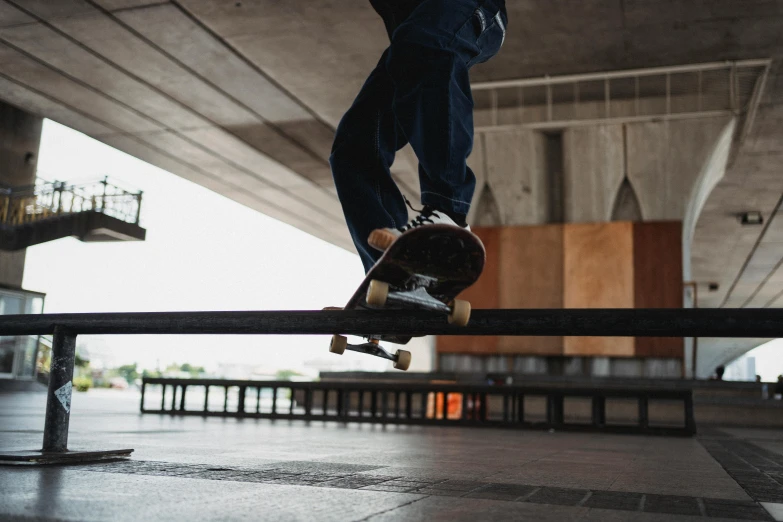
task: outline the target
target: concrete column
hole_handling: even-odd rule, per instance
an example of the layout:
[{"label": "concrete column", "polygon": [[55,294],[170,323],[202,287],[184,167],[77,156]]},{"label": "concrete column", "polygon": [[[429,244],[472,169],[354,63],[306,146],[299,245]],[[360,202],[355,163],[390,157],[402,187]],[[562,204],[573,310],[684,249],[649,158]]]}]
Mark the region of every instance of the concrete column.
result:
[{"label": "concrete column", "polygon": [[709,161],[717,143],[730,121],[726,116],[679,121],[632,123],[626,125],[626,147],[627,177],[638,199],[644,221],[663,220],[684,220],[694,187]]},{"label": "concrete column", "polygon": [[563,135],[564,165],[564,221],[570,223],[610,222],[617,193],[624,179],[624,161],[623,130],[622,125],[603,125],[567,129]]},{"label": "concrete column", "polygon": [[542,133],[524,129],[508,130],[478,134],[476,138],[473,153],[469,159],[469,164],[476,174],[477,181],[473,204],[467,221],[473,226],[524,225],[544,224],[550,221],[550,184],[546,167],[546,137]]},{"label": "concrete column", "polygon": [[[15,187],[33,184],[36,176],[36,166],[39,149],[43,119],[4,103],[0,101],[0,186]],[[24,273],[25,250],[10,252],[0,251],[0,284],[16,287],[21,287]]]}]

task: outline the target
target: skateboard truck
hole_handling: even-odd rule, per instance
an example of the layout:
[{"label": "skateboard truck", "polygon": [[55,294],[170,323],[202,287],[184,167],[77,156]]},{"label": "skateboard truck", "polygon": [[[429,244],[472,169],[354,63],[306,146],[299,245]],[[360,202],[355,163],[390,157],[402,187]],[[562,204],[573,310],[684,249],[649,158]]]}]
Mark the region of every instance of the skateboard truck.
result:
[{"label": "skateboard truck", "polygon": [[[416,275],[406,282],[404,289],[391,288],[388,283],[378,280],[370,281],[366,295],[366,303],[372,307],[383,308],[389,303],[408,308],[422,309],[447,314],[449,323],[464,326],[469,322],[471,307],[469,302],[455,299],[448,305],[432,296],[426,289],[436,279]],[[390,360],[394,363],[394,367],[403,371],[408,369],[411,361],[411,353],[406,350],[398,350],[395,354],[391,354],[379,345],[380,337],[372,336],[368,337],[368,342],[360,344],[349,344],[345,336],[334,334],[330,344],[330,353],[343,354],[346,349]]]},{"label": "skateboard truck", "polygon": [[471,307],[469,302],[456,299],[447,305],[429,294],[426,289],[428,285],[427,280],[421,276],[417,276],[408,289],[392,289],[388,283],[377,280],[371,280],[367,290],[366,303],[374,307],[384,307],[388,303],[392,303],[406,307],[423,309],[447,314],[449,323],[459,326],[466,326],[469,321],[471,311]]},{"label": "skateboard truck", "polygon": [[[356,345],[348,343],[347,337],[337,334],[333,334],[330,344],[329,351],[336,354],[341,355],[347,350],[358,352],[378,357],[392,361],[394,364],[394,368],[406,371],[411,363],[411,354],[409,351],[400,349],[394,354],[387,351],[379,345],[380,339],[376,336],[369,336],[367,342]],[[344,308],[338,307],[327,307],[323,310],[341,310]]]},{"label": "skateboard truck", "polygon": [[356,345],[348,343],[345,336],[335,334],[332,338],[329,349],[331,353],[343,354],[346,349],[357,352],[375,356],[392,361],[395,368],[405,371],[409,367],[411,360],[411,353],[406,350],[399,350],[393,355],[380,346],[378,338],[370,337],[367,342]]}]

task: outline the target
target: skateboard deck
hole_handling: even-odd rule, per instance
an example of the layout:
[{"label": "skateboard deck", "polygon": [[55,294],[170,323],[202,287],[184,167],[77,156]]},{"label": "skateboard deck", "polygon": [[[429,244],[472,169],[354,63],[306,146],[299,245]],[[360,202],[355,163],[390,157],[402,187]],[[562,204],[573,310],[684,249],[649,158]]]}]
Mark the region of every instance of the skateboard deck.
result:
[{"label": "skateboard deck", "polygon": [[[470,313],[470,304],[456,299],[457,295],[473,284],[481,275],[485,260],[484,246],[478,237],[466,230],[446,225],[427,225],[404,233],[395,241],[370,270],[343,309],[420,309],[441,312],[448,316],[450,321],[462,325],[467,324]],[[395,366],[401,369],[408,368],[395,356],[387,357],[385,351],[377,345],[379,340],[399,344],[406,344],[411,340],[411,336],[398,336],[376,335],[368,331],[364,336],[370,342],[357,346],[351,346],[344,342],[346,348],[394,360]],[[404,356],[410,361],[410,352],[405,352]],[[333,348],[338,337],[344,340],[341,336],[334,336]]]}]

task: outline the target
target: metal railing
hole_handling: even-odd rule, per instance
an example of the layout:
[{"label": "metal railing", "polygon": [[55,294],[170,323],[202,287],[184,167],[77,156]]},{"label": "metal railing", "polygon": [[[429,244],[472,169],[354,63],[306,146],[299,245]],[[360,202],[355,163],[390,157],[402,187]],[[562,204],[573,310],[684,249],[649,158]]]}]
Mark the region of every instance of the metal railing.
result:
[{"label": "metal railing", "polygon": [[[649,388],[616,388],[604,389],[450,384],[350,382],[308,382],[154,378],[145,378],[142,383],[141,413],[183,415],[372,423],[572,430],[665,435],[693,435],[696,431],[691,390],[668,390]],[[673,422],[671,414],[657,418],[650,418],[650,404],[673,402],[681,404],[678,419]],[[629,402],[633,403],[634,414],[617,419],[607,418],[607,403]],[[148,387],[162,387],[159,408],[148,407],[144,401],[149,399]],[[589,414],[580,416],[566,410],[570,402],[588,401],[590,405],[579,404],[581,410],[589,409]],[[216,410],[210,403],[210,388],[222,389],[222,398]],[[545,404],[539,411],[533,410],[528,402],[532,399],[538,399]],[[189,389],[192,396],[200,391],[195,407],[187,399]]]},{"label": "metal railing", "polygon": [[30,186],[9,188],[0,186],[0,224],[15,226],[39,221],[66,214],[85,212],[96,212],[106,214],[126,222],[136,224],[140,223],[142,192],[130,192],[110,182],[108,176],[100,181],[76,185],[69,185],[63,182],[52,182],[40,181]]},{"label": "metal railing", "polygon": [[0,335],[38,335],[55,334],[66,335],[91,334],[242,334],[277,335],[329,335],[336,334],[364,336],[368,332],[392,336],[456,335],[509,336],[691,337],[760,338],[783,337],[783,309],[480,309],[473,310],[469,324],[464,327],[452,325],[440,313],[412,310],[364,310],[201,312],[161,312],[0,315]]},{"label": "metal railing", "polygon": [[569,75],[482,82],[472,84],[476,112],[475,121],[477,133],[520,126],[543,129],[612,122],[625,122],[733,115],[746,111],[754,112],[768,75],[771,61],[767,59],[757,59]]},{"label": "metal railing", "polygon": [[336,334],[364,336],[368,331],[381,335],[468,335],[573,336],[700,337],[739,337],[756,338],[783,337],[783,309],[508,309],[504,310],[475,310],[467,327],[451,326],[443,315],[435,313],[401,310],[214,312],[71,314],[0,315],[0,335],[54,335],[42,451],[23,455],[0,455],[0,462],[16,461],[39,462],[43,459],[73,459],[92,460],[127,455],[133,450],[83,453],[68,451],[67,447],[76,339],[78,334],[282,334],[293,335]]}]

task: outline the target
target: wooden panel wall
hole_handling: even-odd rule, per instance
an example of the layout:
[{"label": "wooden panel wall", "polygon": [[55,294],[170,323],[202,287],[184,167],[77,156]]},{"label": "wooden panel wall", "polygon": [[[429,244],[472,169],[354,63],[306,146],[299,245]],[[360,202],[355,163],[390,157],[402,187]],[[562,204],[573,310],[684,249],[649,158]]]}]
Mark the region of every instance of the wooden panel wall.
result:
[{"label": "wooden panel wall", "polygon": [[[633,247],[633,223],[568,224],[564,230],[564,308],[632,308],[634,304]],[[564,343],[564,354],[572,355],[632,356],[634,352],[634,341],[632,337],[566,337]]]},{"label": "wooden panel wall", "polygon": [[[683,304],[682,257],[682,224],[678,222],[649,222],[634,224],[633,252],[635,288],[634,293],[634,308],[681,308]],[[684,343],[682,338],[636,338],[635,355],[642,357],[683,357]]]},{"label": "wooden panel wall", "polygon": [[[501,230],[500,283],[498,289],[500,308],[563,308],[563,228],[559,226],[533,226],[531,227],[506,227]],[[500,337],[498,345],[498,353],[519,354],[556,355],[563,353],[563,337]]]},{"label": "wooden panel wall", "polygon": [[[474,309],[485,308],[628,308],[655,307],[676,308],[682,306],[682,273],[681,222],[638,223],[615,222],[609,223],[474,228],[487,250],[487,264],[480,280],[460,296],[472,303]],[[626,337],[543,337],[439,336],[436,344],[438,353],[502,354],[638,357],[683,357],[683,339],[650,339]]]},{"label": "wooden panel wall", "polygon": [[[483,273],[477,282],[461,294],[459,298],[469,301],[473,309],[484,308],[501,308],[498,289],[502,283],[500,265],[502,256],[500,248],[502,227],[473,228],[473,232],[483,241],[486,250],[487,260]],[[494,354],[498,353],[498,344],[499,338],[494,336],[438,336],[436,343],[436,351],[440,353],[459,353]]]}]

